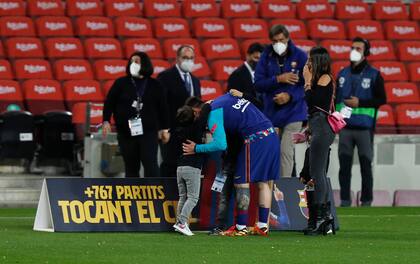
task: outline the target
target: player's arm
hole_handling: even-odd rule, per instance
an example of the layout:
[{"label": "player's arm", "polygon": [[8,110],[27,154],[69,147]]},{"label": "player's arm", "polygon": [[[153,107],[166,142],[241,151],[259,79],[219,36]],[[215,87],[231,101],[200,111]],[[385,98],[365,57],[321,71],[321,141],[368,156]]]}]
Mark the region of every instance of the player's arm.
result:
[{"label": "player's arm", "polygon": [[211,111],[209,115],[208,126],[212,133],[213,141],[206,144],[197,144],[195,147],[195,153],[205,153],[209,152],[222,151],[226,150],[227,146],[226,134],[224,128],[223,112],[223,108],[218,108]]}]

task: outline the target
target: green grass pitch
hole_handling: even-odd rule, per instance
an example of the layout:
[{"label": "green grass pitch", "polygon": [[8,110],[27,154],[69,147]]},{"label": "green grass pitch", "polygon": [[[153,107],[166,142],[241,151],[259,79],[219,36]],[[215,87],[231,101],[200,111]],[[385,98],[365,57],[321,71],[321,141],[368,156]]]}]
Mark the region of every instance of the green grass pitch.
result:
[{"label": "green grass pitch", "polygon": [[35,209],[0,209],[0,263],[87,263],[91,264],[96,263],[221,263],[356,263],[420,263],[420,208],[339,208],[338,213],[341,229],[336,236],[305,237],[301,232],[271,232],[268,238],[251,236],[247,237],[211,237],[204,233],[198,233],[192,237],[186,237],[173,232],[163,233],[49,233],[32,231]]}]

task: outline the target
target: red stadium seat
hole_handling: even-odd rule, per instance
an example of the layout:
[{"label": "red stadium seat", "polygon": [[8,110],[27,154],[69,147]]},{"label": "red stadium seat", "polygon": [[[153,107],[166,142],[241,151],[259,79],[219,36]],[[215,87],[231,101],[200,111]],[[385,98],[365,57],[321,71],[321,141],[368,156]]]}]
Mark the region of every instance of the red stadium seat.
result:
[{"label": "red stadium seat", "polygon": [[[84,136],[84,130],[87,118],[86,119],[87,105],[88,103],[84,102],[80,102],[72,105],[71,112],[72,110],[72,122],[75,126],[76,130],[76,139],[79,141],[83,140]],[[90,127],[90,131],[97,131],[96,126],[102,123],[103,115],[103,104],[92,103],[94,104],[90,104],[90,111],[89,115]],[[113,119],[111,119],[111,124],[113,123]]]},{"label": "red stadium seat", "polygon": [[110,80],[103,82],[102,87],[102,94],[104,95],[105,99],[108,93],[115,81],[116,80]]},{"label": "red stadium seat", "polygon": [[309,30],[309,34],[312,39],[346,39],[346,35],[344,25],[341,21],[336,20],[322,19],[315,19],[310,21],[308,26]]},{"label": "red stadium seat", "polygon": [[309,52],[311,48],[316,46],[317,44],[317,43],[311,40],[310,40],[296,39],[298,40],[293,40],[293,42],[297,47],[301,49],[307,53],[309,53]]},{"label": "red stadium seat", "polygon": [[121,48],[120,43],[117,39],[113,38],[88,38],[90,39],[86,39],[84,45],[87,58],[95,59],[102,58],[121,58],[123,57]]},{"label": "red stadium seat", "polygon": [[240,58],[240,52],[238,44],[235,39],[225,38],[221,39],[209,39],[202,42],[202,50],[206,58],[211,60],[214,59],[237,58]]},{"label": "red stadium seat", "polygon": [[94,62],[95,75],[97,80],[109,80],[118,78],[126,75],[126,73],[127,61],[123,60],[98,60]]},{"label": "red stadium seat", "polygon": [[206,80],[202,80],[201,83],[201,92],[202,100],[205,101],[212,100],[224,94],[224,92],[218,82]]},{"label": "red stadium seat", "polygon": [[195,37],[200,38],[227,38],[231,37],[230,28],[228,21],[226,19],[218,18],[199,18],[195,19],[192,25],[193,32]]},{"label": "red stadium seat", "polygon": [[368,4],[361,1],[338,1],[335,6],[335,15],[336,19],[341,20],[363,19],[367,19],[367,20],[371,19],[371,17]]},{"label": "red stadium seat", "polygon": [[197,77],[198,78],[209,77],[211,73],[210,69],[205,58],[201,57],[196,57],[194,61],[194,66],[192,70],[193,75]]},{"label": "red stadium seat", "polygon": [[420,41],[406,41],[398,43],[398,49],[399,59],[402,61],[420,61]]},{"label": "red stadium seat", "polygon": [[83,16],[76,19],[76,31],[78,36],[91,37],[114,37],[114,30],[113,25],[111,19],[104,17],[97,17]]},{"label": "red stadium seat", "polygon": [[176,0],[144,0],[144,12],[146,17],[180,17],[181,15],[180,7],[177,2]]},{"label": "red stadium seat", "polygon": [[361,37],[370,40],[383,40],[384,38],[382,26],[380,22],[371,20],[353,20],[355,21],[350,21],[347,23],[348,35],[348,39],[352,39],[356,37]]},{"label": "red stadium seat", "polygon": [[420,131],[420,104],[401,104],[396,106],[396,113],[397,115],[396,122],[398,126],[401,133],[419,133]]},{"label": "red stadium seat", "polygon": [[30,112],[35,115],[40,115],[47,111],[58,110],[65,110],[64,102],[64,98],[62,93],[61,86],[59,82],[55,80],[35,79],[37,80],[28,80],[23,83],[22,86],[27,107]]},{"label": "red stadium seat", "polygon": [[413,20],[417,20],[417,22],[420,18],[420,2],[413,2],[410,6],[411,19]]},{"label": "red stadium seat", "polygon": [[62,16],[63,17],[53,16],[44,16],[36,19],[35,23],[36,23],[38,34],[41,37],[52,37],[69,36],[74,36],[72,24],[70,18]]},{"label": "red stadium seat", "polygon": [[60,58],[84,58],[84,54],[83,47],[79,38],[48,38],[45,42],[45,49],[47,53],[47,57],[51,59]]},{"label": "red stadium seat", "polygon": [[71,17],[74,16],[103,16],[103,12],[101,2],[100,0],[67,0],[66,3],[67,15]]},{"label": "red stadium seat", "polygon": [[35,36],[35,30],[33,22],[31,18],[22,16],[20,17],[7,16],[5,17],[0,17],[0,35],[3,37],[20,37],[27,36],[31,37]]},{"label": "red stadium seat", "polygon": [[259,43],[263,45],[267,45],[271,44],[271,41],[267,38],[261,38],[257,39],[249,39],[242,41],[240,45],[241,49],[242,57],[245,58],[247,51],[250,45],[254,43]]},{"label": "red stadium seat", "polygon": [[418,23],[418,21],[389,21],[384,24],[384,26],[386,33],[387,39],[392,40],[416,40],[420,39],[420,31]]},{"label": "red stadium seat", "polygon": [[6,47],[9,58],[43,58],[44,56],[43,48],[41,42],[40,38],[18,37],[20,38],[8,38],[6,42]]},{"label": "red stadium seat", "polygon": [[157,59],[153,59],[152,62],[154,68],[154,72],[152,76],[152,77],[156,78],[159,73],[171,67],[170,63],[168,61],[164,60]]},{"label": "red stadium seat", "polygon": [[407,20],[409,16],[408,17],[407,7],[401,2],[378,2],[380,1],[376,2],[372,5],[373,16],[375,20]]},{"label": "red stadium seat", "polygon": [[267,37],[268,33],[268,30],[267,25],[265,21],[261,19],[245,18],[247,19],[234,19],[232,22],[232,29],[233,37],[236,38],[262,38]]},{"label": "red stadium seat", "polygon": [[13,74],[10,63],[8,60],[0,60],[0,80],[9,79],[13,79]]},{"label": "red stadium seat", "polygon": [[385,81],[407,81],[408,77],[404,64],[400,62],[390,61],[377,61],[372,63],[372,66],[378,69],[381,73],[381,74]]},{"label": "red stadium seat", "polygon": [[184,19],[180,18],[158,18],[153,21],[155,31],[155,35],[159,38],[173,38],[186,37],[190,37],[190,31],[188,22]]},{"label": "red stadium seat", "polygon": [[240,60],[217,60],[212,63],[212,74],[213,80],[218,81],[226,81],[232,72],[244,63]]},{"label": "red stadium seat", "polygon": [[325,40],[320,43],[321,46],[325,47],[328,51],[332,60],[344,60],[349,59],[349,55],[351,51],[352,42],[347,40]]},{"label": "red stadium seat", "polygon": [[0,16],[7,16],[11,14],[12,14],[16,16],[25,16],[26,14],[25,6],[25,2],[21,0],[0,0]]},{"label": "red stadium seat", "polygon": [[64,6],[62,1],[60,0],[30,0],[32,1],[27,1],[28,15],[31,16],[47,16],[51,15],[62,16],[64,15]]},{"label": "red stadium seat", "polygon": [[193,47],[195,52],[195,56],[201,56],[200,46],[197,40],[192,38],[176,38],[172,39],[166,39],[163,43],[163,48],[165,52],[165,57],[168,59],[172,59],[176,58],[176,52],[178,48],[182,45],[188,45]]},{"label": "red stadium seat", "polygon": [[388,82],[386,83],[385,84],[385,89],[387,97],[387,103],[393,104],[404,103],[420,103],[419,93],[416,84],[407,82]]},{"label": "red stadium seat", "polygon": [[125,52],[125,57],[128,58],[136,51],[139,51],[146,52],[150,58],[161,58],[164,56],[163,55],[160,43],[157,39],[151,38],[137,38],[135,39],[128,39],[124,40],[123,44]]},{"label": "red stadium seat", "polygon": [[0,40],[0,57],[4,57],[5,55],[2,42]]},{"label": "red stadium seat", "polygon": [[100,87],[99,82],[92,80],[72,80],[64,82],[63,87],[65,101],[68,109],[72,109],[74,104],[80,102],[103,102],[104,99]]},{"label": "red stadium seat", "polygon": [[295,6],[291,3],[289,1],[279,0],[262,0],[259,5],[259,16],[262,18],[279,18],[277,17],[285,18],[289,18],[293,19],[296,17],[295,10]]},{"label": "red stadium seat", "polygon": [[123,16],[115,19],[115,28],[117,36],[122,37],[152,37],[153,35],[152,30],[152,26],[149,20],[144,18],[132,17],[127,17]]},{"label": "red stadium seat", "polygon": [[377,118],[376,125],[375,133],[380,134],[392,134],[396,133],[396,127],[393,108],[389,105],[382,105],[378,110],[377,114]]},{"label": "red stadium seat", "polygon": [[336,61],[332,63],[332,71],[334,78],[337,78],[339,72],[344,68],[348,66],[350,66],[350,61],[348,60],[344,61]]},{"label": "red stadium seat", "polygon": [[75,59],[64,59],[55,61],[54,67],[55,75],[57,80],[66,80],[93,79],[93,75],[91,66],[87,60]]},{"label": "red stadium seat", "polygon": [[15,72],[17,80],[18,79],[52,79],[52,74],[50,65],[48,61],[40,59],[21,59],[19,60],[15,60],[14,65]]},{"label": "red stadium seat", "polygon": [[323,0],[307,0],[297,3],[297,8],[296,6],[298,18],[303,19],[325,18],[332,18],[334,14],[333,15],[333,10],[331,5],[327,1]]},{"label": "red stadium seat", "polygon": [[393,46],[391,42],[390,41],[378,40],[372,40],[374,41],[370,41],[370,54],[368,58],[369,61],[384,60],[395,60],[396,58]]},{"label": "red stadium seat", "polygon": [[183,15],[186,18],[213,17],[218,17],[219,15],[219,10],[215,0],[184,0],[182,5]]},{"label": "red stadium seat", "polygon": [[420,63],[418,62],[416,63],[412,63],[408,65],[408,67],[410,74],[410,81],[416,82],[420,82]]},{"label": "red stadium seat", "polygon": [[303,21],[292,19],[275,19],[270,21],[270,28],[274,25],[281,24],[285,26],[289,32],[290,34],[290,38],[294,40],[297,39],[308,39],[306,27]]},{"label": "red stadium seat", "polygon": [[9,105],[14,104],[18,105],[21,109],[24,109],[23,98],[21,90],[18,82],[11,80],[2,80],[0,83],[0,113],[4,112],[7,108]]},{"label": "red stadium seat", "polygon": [[251,0],[225,0],[221,2],[222,17],[227,18],[240,18],[253,17],[257,17],[257,11],[256,4]]},{"label": "red stadium seat", "polygon": [[420,191],[418,190],[396,190],[394,194],[394,206],[398,207],[401,206],[405,206],[416,207],[420,206]]},{"label": "red stadium seat", "polygon": [[109,17],[120,16],[140,16],[142,15],[142,11],[140,7],[140,4],[138,0],[104,0],[105,15]]}]

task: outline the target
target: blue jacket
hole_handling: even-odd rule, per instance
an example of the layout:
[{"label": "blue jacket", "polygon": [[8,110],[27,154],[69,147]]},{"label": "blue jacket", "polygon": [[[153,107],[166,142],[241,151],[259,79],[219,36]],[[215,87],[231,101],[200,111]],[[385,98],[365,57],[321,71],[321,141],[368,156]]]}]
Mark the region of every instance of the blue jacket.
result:
[{"label": "blue jacket", "polygon": [[[305,52],[295,46],[291,40],[289,40],[287,54],[284,60],[284,65],[281,69],[278,62],[278,56],[270,45],[265,49],[257,65],[255,73],[255,86],[257,91],[263,94],[264,113],[272,122],[274,126],[281,128],[293,122],[302,121],[307,120],[307,106],[304,97],[304,89],[303,68],[307,60],[307,56]],[[297,64],[295,68],[298,72],[299,78],[299,82],[295,85],[291,85],[277,82],[276,76],[280,74],[292,71],[292,62]],[[291,96],[291,100],[287,104],[279,106],[273,101],[274,95],[282,92],[286,92]]]}]

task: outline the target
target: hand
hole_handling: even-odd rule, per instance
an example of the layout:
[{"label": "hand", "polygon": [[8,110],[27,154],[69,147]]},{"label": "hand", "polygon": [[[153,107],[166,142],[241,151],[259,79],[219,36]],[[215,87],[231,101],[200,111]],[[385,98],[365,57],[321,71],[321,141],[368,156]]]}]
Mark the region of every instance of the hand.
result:
[{"label": "hand", "polygon": [[109,122],[108,121],[104,121],[102,124],[102,134],[103,138],[107,138],[106,137],[111,131],[111,126]]},{"label": "hand", "polygon": [[233,96],[241,98],[243,97],[243,93],[235,89],[230,89],[229,93]]},{"label": "hand", "polygon": [[284,196],[283,192],[278,189],[276,185],[274,185],[273,191],[275,200],[277,201],[284,200]]},{"label": "hand", "polygon": [[183,149],[184,155],[190,155],[195,154],[195,149],[196,143],[190,140],[185,141],[188,143],[183,143]]},{"label": "hand", "polygon": [[298,75],[291,72],[287,72],[289,73],[284,73],[276,76],[278,84],[279,83],[285,83],[293,85],[297,83],[299,80],[299,79]]},{"label": "hand", "polygon": [[344,103],[348,106],[354,108],[358,107],[359,105],[359,98],[352,96],[351,95],[350,99],[344,99]]},{"label": "hand", "polygon": [[164,144],[168,143],[168,142],[170,139],[170,134],[167,129],[163,129],[158,132],[158,140],[159,138],[162,142]]},{"label": "hand", "polygon": [[288,93],[284,92],[276,94],[274,98],[273,99],[274,102],[279,105],[283,105],[289,102],[290,100],[290,95]]},{"label": "hand", "polygon": [[214,100],[209,100],[204,103],[208,104],[211,104]]},{"label": "hand", "polygon": [[277,135],[280,135],[281,133],[281,129],[278,127],[274,127],[274,129]]},{"label": "hand", "polygon": [[310,70],[309,69],[308,64],[305,64],[304,68],[303,69],[303,75],[305,82],[305,87],[306,85],[306,84],[310,84],[312,81],[312,74]]}]

